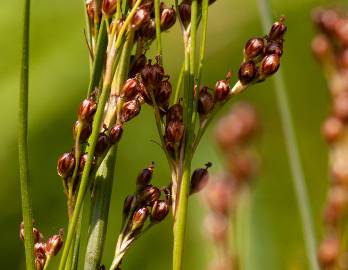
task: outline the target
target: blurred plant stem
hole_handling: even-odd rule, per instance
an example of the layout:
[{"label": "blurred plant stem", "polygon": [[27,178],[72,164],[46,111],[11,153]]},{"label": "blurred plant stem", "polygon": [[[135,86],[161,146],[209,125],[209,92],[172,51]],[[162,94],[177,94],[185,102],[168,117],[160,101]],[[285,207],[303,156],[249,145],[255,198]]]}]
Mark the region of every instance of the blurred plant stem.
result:
[{"label": "blurred plant stem", "polygon": [[30,0],[24,0],[23,2],[24,12],[22,46],[22,56],[20,84],[19,99],[18,122],[18,136],[19,158],[20,182],[21,189],[22,211],[24,226],[24,241],[26,260],[26,269],[30,270],[34,270],[34,254],[33,250],[34,246],[33,235],[33,217],[31,203],[31,195],[29,175],[28,152],[28,99],[29,77],[29,52],[30,30]]},{"label": "blurred plant stem", "polygon": [[[310,269],[315,270],[319,270],[319,267],[316,254],[316,245],[315,234],[311,216],[311,211],[305,179],[300,157],[299,150],[294,127],[285,84],[281,71],[280,69],[274,77],[274,83],[278,107],[282,124],[282,125],[291,173],[300,214],[302,224],[303,234],[306,246],[307,257],[309,262]],[[268,0],[258,0],[261,20],[264,30],[267,31],[271,25],[271,8]]]},{"label": "blurred plant stem", "polygon": [[161,32],[160,9],[160,1],[158,0],[154,0],[155,15],[156,31],[157,50],[157,53],[160,58],[160,64],[162,64],[162,45]]}]

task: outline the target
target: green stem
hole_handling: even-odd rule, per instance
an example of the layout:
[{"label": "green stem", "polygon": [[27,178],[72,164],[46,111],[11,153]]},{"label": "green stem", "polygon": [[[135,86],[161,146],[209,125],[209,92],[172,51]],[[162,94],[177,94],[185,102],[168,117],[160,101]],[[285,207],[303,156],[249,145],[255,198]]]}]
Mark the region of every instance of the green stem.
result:
[{"label": "green stem", "polygon": [[202,75],[205,58],[206,50],[207,36],[208,16],[208,12],[209,0],[203,0],[202,3],[202,38],[200,52],[200,57],[198,69],[198,77],[197,75],[198,81],[198,85],[199,87],[202,79]]},{"label": "green stem", "polygon": [[[312,225],[311,211],[306,184],[305,183],[305,178],[301,162],[298,145],[293,124],[293,121],[289,105],[285,83],[280,69],[274,77],[274,82],[278,107],[280,114],[288,157],[290,167],[298,205],[300,213],[304,238],[306,246],[307,257],[310,265],[310,269],[315,270],[319,269],[316,253],[316,242],[313,224]],[[265,31],[267,31],[271,25],[271,10],[267,0],[259,0],[259,9],[262,23]]]},{"label": "green stem", "polygon": [[183,78],[185,67],[185,65],[183,64],[181,69],[180,72],[178,79],[176,88],[173,101],[174,104],[178,103],[181,91],[182,86]]},{"label": "green stem", "polygon": [[157,49],[157,53],[159,57],[160,55],[160,64],[162,64],[162,46],[161,33],[161,29],[160,12],[160,1],[158,0],[154,0],[155,14],[156,32]]},{"label": "green stem", "polygon": [[34,246],[33,239],[33,217],[31,205],[31,195],[29,174],[28,153],[28,99],[29,77],[29,50],[30,28],[30,0],[23,1],[24,9],[23,34],[22,41],[22,55],[21,72],[20,83],[19,100],[18,123],[19,170],[20,174],[21,199],[22,201],[22,211],[24,226],[24,241],[26,260],[26,268],[29,270],[34,270],[34,254],[33,250]]}]

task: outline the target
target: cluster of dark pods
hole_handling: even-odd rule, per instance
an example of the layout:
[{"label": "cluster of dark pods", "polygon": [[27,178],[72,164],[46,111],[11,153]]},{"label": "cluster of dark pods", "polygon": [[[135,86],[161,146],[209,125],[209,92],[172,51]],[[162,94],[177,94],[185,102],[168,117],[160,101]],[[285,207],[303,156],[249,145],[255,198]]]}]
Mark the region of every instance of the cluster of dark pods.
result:
[{"label": "cluster of dark pods", "polygon": [[278,21],[273,24],[270,31],[268,35],[264,37],[258,37],[249,39],[245,45],[244,50],[244,60],[240,67],[238,75],[240,81],[244,86],[253,82],[260,82],[264,80],[268,77],[274,74],[278,69],[280,65],[280,59],[283,53],[283,49],[284,35],[287,29],[284,23],[284,16]]},{"label": "cluster of dark pods", "polygon": [[331,175],[331,180],[325,207],[324,212],[324,221],[326,228],[326,232],[318,250],[318,259],[323,269],[346,269],[348,265],[346,259],[347,246],[345,245],[344,224],[347,217],[348,197],[348,171],[347,167],[348,161],[348,93],[348,18],[347,14],[337,9],[326,9],[318,8],[313,13],[313,20],[319,31],[312,43],[312,49],[316,57],[323,66],[324,71],[329,81],[331,100],[332,102],[330,114],[323,124],[322,129],[323,135],[330,147],[329,155]]},{"label": "cluster of dark pods", "polygon": [[[60,230],[59,234],[54,235],[50,237],[47,241],[44,241],[44,237],[40,231],[37,228],[33,227],[34,252],[35,260],[35,264],[36,270],[43,270],[45,266],[47,259],[57,255],[61,248],[63,244],[62,234],[62,230]],[[20,226],[20,238],[23,242],[25,237],[24,232],[24,226],[23,221]]]},{"label": "cluster of dark pods", "polygon": [[224,252],[213,261],[210,269],[234,269],[239,264],[229,248],[231,246],[229,233],[230,223],[238,205],[238,198],[248,186],[255,175],[256,161],[255,154],[251,149],[250,144],[252,139],[257,131],[259,126],[256,111],[252,105],[245,103],[239,103],[234,106],[229,114],[220,120],[216,129],[216,140],[224,155],[225,164],[225,168],[224,172],[218,175],[213,175],[206,189],[204,198],[209,208],[209,212],[204,223],[207,234],[215,246],[218,250],[222,249]]}]

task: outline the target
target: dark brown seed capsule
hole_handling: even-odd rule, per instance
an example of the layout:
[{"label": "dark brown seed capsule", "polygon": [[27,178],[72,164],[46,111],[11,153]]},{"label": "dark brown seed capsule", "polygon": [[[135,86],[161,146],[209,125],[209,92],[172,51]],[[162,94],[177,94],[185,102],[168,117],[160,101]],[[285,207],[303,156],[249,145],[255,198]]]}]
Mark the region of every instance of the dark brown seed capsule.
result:
[{"label": "dark brown seed capsule", "polygon": [[220,102],[225,100],[227,97],[230,91],[230,87],[227,81],[228,80],[221,80],[216,83],[215,90],[215,99]]},{"label": "dark brown seed capsule", "polygon": [[343,122],[338,118],[333,116],[331,116],[325,121],[322,127],[322,133],[328,143],[329,143],[336,141],[338,137],[339,138],[342,133],[344,126]]},{"label": "dark brown seed capsule", "polygon": [[150,19],[148,23],[142,27],[140,31],[141,33],[141,37],[147,40],[151,40],[155,38],[156,36],[156,24],[154,19]]},{"label": "dark brown seed capsule", "polygon": [[140,191],[139,196],[139,204],[145,206],[152,206],[155,201],[159,200],[161,194],[160,190],[156,187],[152,185],[147,185],[145,188]]},{"label": "dark brown seed capsule", "polygon": [[197,109],[198,113],[201,115],[206,115],[210,113],[213,109],[215,105],[215,103],[214,96],[209,92],[207,87],[203,87],[200,91],[198,100]]},{"label": "dark brown seed capsule", "polygon": [[194,171],[191,178],[190,187],[190,195],[196,193],[200,192],[208,183],[209,178],[208,167],[209,169],[212,165],[210,162],[206,164],[206,168],[199,168]]},{"label": "dark brown seed capsule", "polygon": [[75,140],[77,137],[78,130],[81,128],[80,135],[79,139],[82,143],[87,141],[90,136],[92,132],[92,127],[91,123],[86,122],[82,122],[78,120],[79,121],[76,121],[73,127],[73,136]]},{"label": "dark brown seed capsule", "polygon": [[141,107],[138,101],[136,100],[132,100],[127,102],[123,105],[122,112],[122,121],[125,122],[126,122],[132,119],[138,115],[140,113]]},{"label": "dark brown seed capsule", "polygon": [[135,77],[145,66],[147,62],[147,59],[145,55],[143,54],[138,57],[137,57],[132,65],[132,67],[130,73],[130,77]]},{"label": "dark brown seed capsule", "polygon": [[134,195],[128,195],[125,200],[124,202],[123,211],[124,216],[128,216],[132,208],[132,205],[135,198]]},{"label": "dark brown seed capsule", "polygon": [[272,54],[264,57],[261,63],[260,68],[260,76],[264,78],[269,76],[273,74],[279,69],[280,63],[280,59],[278,55],[276,54]]},{"label": "dark brown seed capsule", "polygon": [[180,143],[183,137],[184,133],[184,126],[183,122],[179,121],[170,121],[166,126],[165,135],[165,139],[167,143],[175,144]]},{"label": "dark brown seed capsule", "polygon": [[318,252],[318,259],[320,263],[323,267],[329,267],[335,264],[338,259],[340,252],[340,243],[336,236],[331,236],[324,239],[324,240],[320,245]]},{"label": "dark brown seed capsule", "polygon": [[152,65],[150,59],[148,63],[149,64],[146,64],[144,68],[141,72],[141,76],[144,84],[145,84],[145,87],[152,87],[157,88],[159,83],[162,81],[165,74],[164,75],[164,70],[162,66],[161,65],[157,63],[153,65]]},{"label": "dark brown seed capsule", "polygon": [[115,144],[119,142],[122,136],[123,132],[123,125],[121,124],[115,124],[111,129],[109,134],[110,142],[111,145]]},{"label": "dark brown seed capsule", "polygon": [[264,46],[264,40],[261,38],[253,38],[248,40],[245,46],[244,51],[246,58],[251,59],[249,58],[254,58],[261,54],[263,52]]},{"label": "dark brown seed capsule", "polygon": [[150,18],[150,14],[147,8],[138,8],[138,9],[133,17],[131,21],[131,26],[133,30],[137,30],[144,26],[149,22]]},{"label": "dark brown seed capsule", "polygon": [[70,153],[65,153],[60,156],[58,160],[57,167],[57,171],[59,176],[65,179],[66,178],[70,176],[73,172],[75,164],[75,157],[73,152],[68,152]]},{"label": "dark brown seed capsule", "polygon": [[179,7],[179,11],[180,17],[182,22],[186,29],[189,24],[191,20],[191,1],[189,0],[184,0],[180,3]]},{"label": "dark brown seed capsule", "polygon": [[171,122],[172,121],[183,121],[183,108],[181,104],[173,104],[169,109],[167,113],[166,118],[167,123]]},{"label": "dark brown seed capsule", "polygon": [[[87,153],[84,153],[80,158],[78,171],[80,176],[81,175],[82,175],[85,165],[87,161],[88,155]],[[94,169],[96,165],[97,160],[96,157],[93,157],[92,161],[91,166],[90,172],[92,172]]]},{"label": "dark brown seed capsule", "polygon": [[133,99],[139,91],[139,83],[137,79],[135,78],[129,78],[124,84],[122,90],[123,95],[124,95],[127,100]]},{"label": "dark brown seed capsule", "polygon": [[246,85],[252,82],[254,79],[257,73],[257,69],[255,63],[251,60],[248,61],[242,64],[239,70],[238,77],[240,82],[244,85]]},{"label": "dark brown seed capsule", "polygon": [[269,40],[282,40],[285,33],[287,29],[287,28],[284,23],[284,18],[281,18],[280,21],[274,23],[272,26],[268,36]]},{"label": "dark brown seed capsule", "polygon": [[99,156],[103,155],[108,148],[110,144],[110,140],[108,135],[103,132],[102,131],[99,135],[95,149],[95,155],[98,156]]},{"label": "dark brown seed capsule", "polygon": [[46,249],[46,243],[39,242],[34,245],[34,253],[36,257],[45,257]]},{"label": "dark brown seed capsule", "polygon": [[265,49],[265,54],[269,55],[273,54],[277,54],[278,56],[282,56],[283,52],[283,43],[280,41],[270,41],[267,45]]},{"label": "dark brown seed capsule", "polygon": [[152,223],[158,223],[164,220],[167,215],[168,215],[170,208],[167,202],[165,201],[160,200],[155,202],[152,208],[151,213],[150,219]]},{"label": "dark brown seed capsule", "polygon": [[79,109],[78,115],[78,119],[81,121],[91,121],[97,109],[97,105],[95,101],[91,99],[85,99],[82,103]]},{"label": "dark brown seed capsule", "polygon": [[116,11],[117,5],[117,1],[119,0],[103,0],[102,6],[102,10],[105,15],[109,17],[113,15]]},{"label": "dark brown seed capsule", "polygon": [[132,223],[132,232],[136,233],[137,232],[141,230],[144,224],[150,213],[147,207],[143,207],[139,209],[133,214]]},{"label": "dark brown seed capsule", "polygon": [[157,104],[162,105],[168,103],[170,97],[172,92],[172,87],[171,83],[167,80],[160,82],[159,87],[157,92],[156,90],[155,99]]},{"label": "dark brown seed capsule", "polygon": [[151,181],[154,169],[154,165],[153,163],[147,168],[146,168],[138,175],[136,184],[137,184],[138,189],[141,189],[149,185],[150,181]]},{"label": "dark brown seed capsule", "polygon": [[164,31],[168,30],[169,29],[175,24],[176,20],[176,12],[174,8],[163,7],[161,11],[160,20],[161,26],[161,30]]},{"label": "dark brown seed capsule", "polygon": [[57,254],[60,250],[63,244],[63,240],[61,236],[62,235],[54,235],[47,240],[46,245],[46,254],[49,256],[56,256]]}]

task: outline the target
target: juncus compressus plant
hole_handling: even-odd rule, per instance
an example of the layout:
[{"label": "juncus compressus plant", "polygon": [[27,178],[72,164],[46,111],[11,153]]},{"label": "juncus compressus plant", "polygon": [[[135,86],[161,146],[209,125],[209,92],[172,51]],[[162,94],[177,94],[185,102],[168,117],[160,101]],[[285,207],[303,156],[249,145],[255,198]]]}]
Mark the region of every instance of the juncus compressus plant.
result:
[{"label": "juncus compressus plant", "polygon": [[[160,143],[171,171],[171,179],[166,187],[160,188],[150,184],[148,176],[139,176],[134,194],[126,200],[123,219],[123,224],[116,248],[115,259],[110,269],[118,269],[124,253],[131,243],[149,227],[164,219],[171,206],[174,223],[173,270],[182,269],[182,260],[188,200],[189,195],[198,191],[203,187],[205,172],[211,164],[197,170],[192,175],[191,164],[194,154],[205,131],[214,116],[226,102],[252,85],[263,81],[276,72],[280,65],[286,28],[283,18],[274,23],[268,35],[253,38],[246,42],[243,52],[243,59],[236,82],[232,84],[233,77],[231,71],[212,88],[204,85],[203,69],[205,56],[209,5],[215,2],[207,0],[175,1],[175,8],[158,0],[89,0],[85,2],[86,24],[85,34],[90,60],[90,80],[86,95],[81,101],[72,130],[73,146],[58,158],[57,171],[62,180],[64,192],[67,199],[69,224],[60,262],[59,269],[76,269],[78,262],[80,238],[81,222],[84,202],[88,194],[91,198],[91,216],[84,265],[84,269],[100,269],[107,224],[117,147],[127,123],[139,114],[143,105],[147,104],[153,107],[156,125],[159,133]],[[180,25],[184,46],[184,62],[176,87],[172,87],[170,75],[163,65],[162,52],[162,32],[169,30],[177,21]],[[155,40],[158,53],[156,59],[148,59],[147,51]],[[24,224],[25,231],[31,230],[32,215],[25,215]],[[29,236],[26,243],[28,259],[34,244]],[[46,260],[40,260],[41,268],[47,267],[51,257],[46,255]],[[202,39],[198,51],[198,33],[201,29]],[[151,174],[154,168],[152,164],[145,172]],[[149,220],[149,226],[144,226],[145,220]],[[146,184],[139,184],[143,179]],[[43,250],[43,246],[37,250]]]}]

